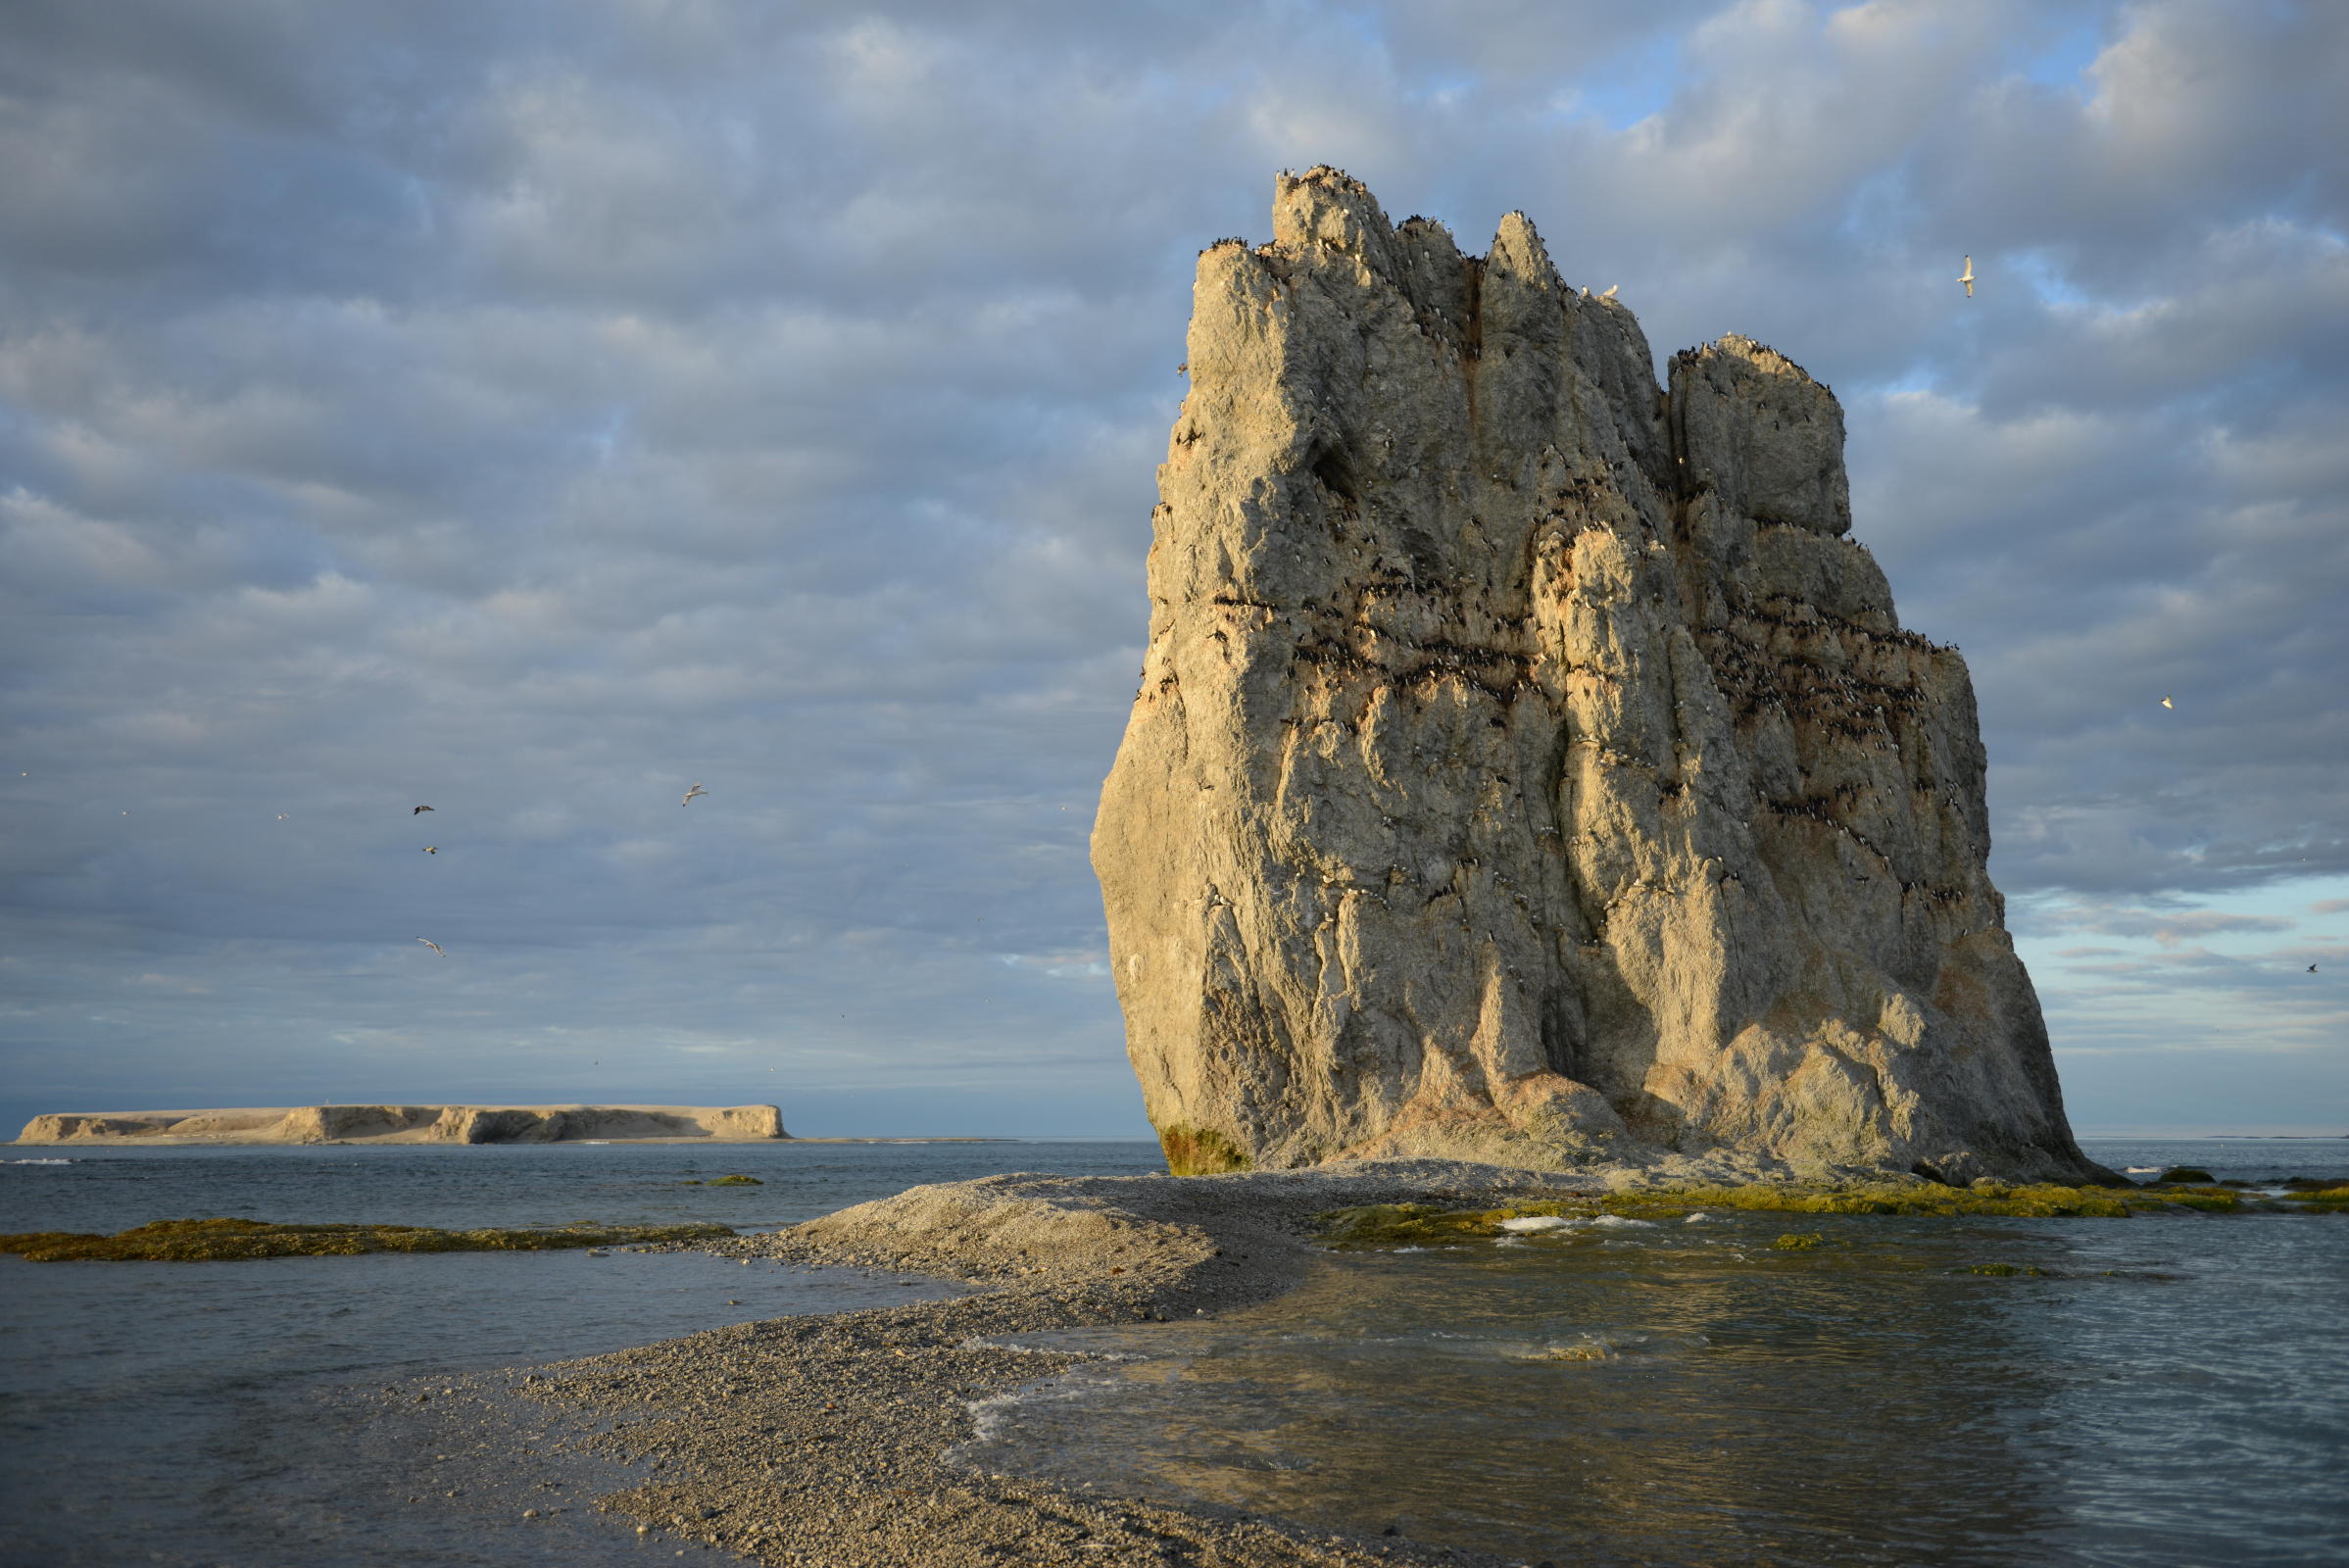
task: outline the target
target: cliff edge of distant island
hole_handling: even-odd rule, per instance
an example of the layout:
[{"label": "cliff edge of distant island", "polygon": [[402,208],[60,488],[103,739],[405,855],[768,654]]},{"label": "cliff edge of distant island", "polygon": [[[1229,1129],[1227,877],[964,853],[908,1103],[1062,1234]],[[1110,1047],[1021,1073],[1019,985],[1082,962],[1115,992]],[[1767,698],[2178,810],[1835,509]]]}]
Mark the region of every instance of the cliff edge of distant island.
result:
[{"label": "cliff edge of distant island", "polygon": [[697,1140],[738,1142],[789,1139],[776,1105],[706,1106],[647,1105],[480,1105],[329,1104],[292,1107],[257,1107],[42,1114],[28,1122],[16,1140],[20,1144],[139,1143],[144,1144],[535,1144],[587,1141]]}]

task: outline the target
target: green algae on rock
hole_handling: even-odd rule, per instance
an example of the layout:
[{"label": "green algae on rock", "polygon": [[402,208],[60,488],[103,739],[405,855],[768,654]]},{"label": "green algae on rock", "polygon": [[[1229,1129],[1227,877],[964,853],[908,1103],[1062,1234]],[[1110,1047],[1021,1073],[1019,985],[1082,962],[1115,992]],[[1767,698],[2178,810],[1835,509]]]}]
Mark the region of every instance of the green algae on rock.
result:
[{"label": "green algae on rock", "polygon": [[596,1226],[583,1224],[556,1229],[482,1229],[456,1231],[417,1227],[341,1224],[274,1224],[235,1218],[160,1221],[113,1235],[58,1232],[0,1235],[0,1253],[16,1253],[30,1261],[102,1260],[138,1261],[200,1261],[377,1253],[564,1250],[732,1237],[732,1228],[709,1222],[666,1226]]},{"label": "green algae on rock", "polygon": [[1429,1203],[1373,1204],[1328,1211],[1319,1215],[1323,1244],[1346,1250],[1423,1245],[1507,1234],[1506,1221],[1543,1215],[1591,1219],[1604,1215],[1667,1220],[1705,1210],[1838,1214],[2125,1218],[2133,1213],[2236,1212],[2323,1212],[2349,1207],[2349,1187],[2296,1192],[2270,1199],[2218,1187],[2146,1189],[2076,1188],[2051,1184],[2010,1186],[1985,1180],[1966,1189],[1923,1183],[1774,1184],[1614,1193],[1492,1209],[1447,1209]]},{"label": "green algae on rock", "polygon": [[1171,1173],[1178,1176],[1221,1174],[1251,1169],[1253,1161],[1248,1154],[1214,1129],[1173,1124],[1162,1129],[1158,1137]]},{"label": "green algae on rock", "polygon": [[2306,1187],[2280,1195],[2288,1201],[2325,1209],[2349,1208],[2349,1186],[2326,1187],[2312,1183]]},{"label": "green algae on rock", "polygon": [[760,1179],[746,1175],[736,1174],[713,1179],[707,1184],[710,1186],[745,1186],[765,1185]]}]

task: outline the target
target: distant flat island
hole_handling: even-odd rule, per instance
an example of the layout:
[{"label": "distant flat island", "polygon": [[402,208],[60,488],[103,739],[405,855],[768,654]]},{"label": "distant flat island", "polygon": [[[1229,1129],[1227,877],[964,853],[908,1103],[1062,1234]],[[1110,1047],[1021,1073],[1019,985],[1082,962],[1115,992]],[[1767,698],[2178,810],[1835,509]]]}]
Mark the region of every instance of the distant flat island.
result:
[{"label": "distant flat island", "polygon": [[139,1143],[152,1145],[386,1144],[537,1144],[562,1142],[678,1141],[744,1142],[789,1140],[776,1105],[726,1106],[611,1105],[327,1104],[290,1107],[251,1107],[41,1114],[29,1121],[16,1140],[20,1144]]}]

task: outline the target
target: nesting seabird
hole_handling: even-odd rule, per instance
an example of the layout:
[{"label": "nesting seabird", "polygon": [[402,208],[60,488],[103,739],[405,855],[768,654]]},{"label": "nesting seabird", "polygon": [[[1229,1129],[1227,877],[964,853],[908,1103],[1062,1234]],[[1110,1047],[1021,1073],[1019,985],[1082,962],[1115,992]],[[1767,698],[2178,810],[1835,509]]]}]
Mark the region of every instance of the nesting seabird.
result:
[{"label": "nesting seabird", "polygon": [[436,944],[427,939],[416,939],[429,948],[438,956],[445,956],[443,950]]},{"label": "nesting seabird", "polygon": [[1620,284],[1610,286],[1598,297],[1602,300],[1610,301],[1616,298]]},{"label": "nesting seabird", "polygon": [[709,793],[700,782],[696,782],[681,801],[681,806],[689,804],[691,800]]},{"label": "nesting seabird", "polygon": [[1973,286],[1975,279],[1971,265],[1971,259],[1970,254],[1965,257],[1964,270],[1957,280],[1964,284],[1968,298],[1973,298]]}]

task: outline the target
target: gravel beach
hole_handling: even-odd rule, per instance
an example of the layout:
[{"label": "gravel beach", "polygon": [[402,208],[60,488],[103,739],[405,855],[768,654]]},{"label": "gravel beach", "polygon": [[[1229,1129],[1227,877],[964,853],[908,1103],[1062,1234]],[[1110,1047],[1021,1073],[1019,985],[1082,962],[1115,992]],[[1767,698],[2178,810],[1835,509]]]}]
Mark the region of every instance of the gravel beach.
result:
[{"label": "gravel beach", "polygon": [[[1312,1215],[1337,1207],[1396,1200],[1485,1205],[1597,1195],[1632,1173],[1573,1177],[1429,1161],[1398,1161],[1349,1173],[1255,1173],[1210,1177],[1073,1178],[1016,1175],[912,1190],[780,1233],[666,1247],[738,1257],[747,1269],[798,1263],[845,1264],[964,1282],[976,1290],[960,1299],[846,1314],[754,1322],[621,1352],[432,1389],[446,1442],[545,1459],[550,1446],[573,1454],[590,1471],[624,1462],[636,1483],[586,1501],[540,1481],[541,1509],[592,1507],[632,1520],[648,1545],[713,1548],[764,1563],[865,1565],[996,1564],[1498,1564],[1510,1561],[1388,1535],[1368,1498],[1357,1536],[1335,1535],[1270,1518],[1097,1495],[954,1464],[947,1455],[978,1431],[972,1406],[1072,1365],[1080,1356],[1007,1348],[990,1342],[1012,1333],[1213,1315],[1268,1298],[1298,1281],[1311,1259]],[[541,1424],[565,1436],[524,1448],[520,1428]]]}]

